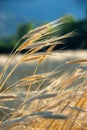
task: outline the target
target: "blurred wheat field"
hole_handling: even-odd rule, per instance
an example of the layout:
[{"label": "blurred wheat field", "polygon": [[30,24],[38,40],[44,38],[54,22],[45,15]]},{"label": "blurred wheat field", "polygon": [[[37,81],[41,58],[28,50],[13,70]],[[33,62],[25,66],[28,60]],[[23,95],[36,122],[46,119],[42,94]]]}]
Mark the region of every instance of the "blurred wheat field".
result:
[{"label": "blurred wheat field", "polygon": [[[87,52],[83,50],[83,51],[81,50],[79,51],[60,51],[56,53],[54,53],[51,55],[47,56],[47,57],[44,62],[43,61],[41,65],[39,65],[37,72],[38,73],[44,73],[52,71],[57,67],[59,66],[59,70],[60,68],[58,76],[61,75],[61,74],[67,72],[65,73],[73,72],[74,69],[78,67],[78,65],[66,65],[65,63],[68,61],[75,59],[85,59],[86,56],[87,58]],[[31,62],[22,63],[16,70],[10,78],[6,84],[6,86],[8,86],[13,82],[15,82],[20,79],[26,76],[31,75],[33,74],[35,67],[37,64],[37,60],[36,62],[34,61],[29,61]],[[7,60],[9,56],[7,55],[0,55],[0,71],[1,71],[3,67],[6,63]],[[20,54],[21,55],[17,55],[16,59],[13,61],[12,65],[9,66],[9,71],[8,69],[7,74],[17,61],[21,59],[22,55]],[[85,69],[86,71],[86,67],[85,65]]]},{"label": "blurred wheat field", "polygon": [[[7,56],[2,55],[0,61],[2,61],[0,64],[0,130],[57,130],[87,130],[87,79],[87,75],[86,71],[87,67],[87,58],[86,60],[87,52],[85,51],[70,51],[66,52],[62,51],[53,51],[54,47],[59,44],[63,44],[62,40],[72,36],[73,32],[68,33],[61,36],[56,35],[55,30],[56,26],[60,27],[63,24],[69,20],[69,16],[67,16],[62,18],[42,26],[35,29],[29,32],[19,40],[26,39],[11,55]],[[47,46],[49,46],[46,52],[37,52]],[[26,49],[25,54],[21,55],[20,52]]]}]

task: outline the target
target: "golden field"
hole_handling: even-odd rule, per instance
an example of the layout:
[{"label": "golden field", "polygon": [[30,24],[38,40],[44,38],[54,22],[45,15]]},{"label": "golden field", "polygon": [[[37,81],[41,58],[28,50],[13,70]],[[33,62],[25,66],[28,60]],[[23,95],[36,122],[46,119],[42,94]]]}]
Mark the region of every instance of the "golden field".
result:
[{"label": "golden field", "polygon": [[[20,40],[16,45],[22,40],[24,41],[19,47],[8,56],[4,55],[0,55],[0,130],[87,130],[87,57],[87,51],[54,51],[55,46],[59,44],[63,44],[62,40],[73,36],[73,32],[68,33],[61,36],[55,36],[55,26],[59,26],[65,22],[64,18],[59,19],[61,20],[57,20],[32,30],[23,36]],[[38,51],[48,46],[46,52],[38,52]],[[27,50],[22,56],[20,52],[24,50]]]}]

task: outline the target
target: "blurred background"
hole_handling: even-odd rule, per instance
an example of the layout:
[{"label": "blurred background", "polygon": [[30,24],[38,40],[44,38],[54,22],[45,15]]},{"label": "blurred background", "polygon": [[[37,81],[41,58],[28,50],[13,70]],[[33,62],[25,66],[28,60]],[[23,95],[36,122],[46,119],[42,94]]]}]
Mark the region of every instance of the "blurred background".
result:
[{"label": "blurred background", "polygon": [[[0,53],[10,53],[15,44],[25,33],[34,28],[45,23],[47,23],[54,20],[66,15],[69,14],[71,19],[69,22],[69,23],[64,24],[62,28],[61,26],[61,30],[60,35],[74,30],[80,34],[72,38],[68,38],[66,41],[66,46],[68,46],[64,49],[70,49],[74,50],[79,49],[87,49],[87,0],[0,0]],[[55,49],[59,49],[58,47]]]},{"label": "blurred background", "polygon": [[[61,66],[59,70],[60,70],[61,73],[70,71],[70,74],[77,66],[74,65],[70,66],[65,65],[65,62],[72,59],[84,58],[87,57],[87,51],[83,51],[87,48],[87,0],[0,0],[0,71],[1,73],[3,67],[7,62],[9,52],[10,53],[14,46],[17,42],[24,34],[38,26],[55,20],[63,16],[69,15],[69,21],[61,26],[60,27],[60,32],[58,32],[58,36],[60,36],[67,33],[71,31],[76,31],[77,33],[74,37],[65,39],[65,41],[63,41],[67,44],[56,46],[56,50],[63,48],[63,50],[69,50],[67,51],[62,51],[61,55],[60,52],[53,56],[49,56],[39,67],[37,73],[43,73],[51,71],[59,65],[64,64],[64,66]],[[11,76],[9,80],[7,82],[5,86],[9,86],[12,83],[22,78],[32,74],[35,69],[37,62],[29,62],[22,64],[21,64]],[[14,65],[16,61],[14,58],[14,63],[10,65],[8,70],[6,72],[6,76],[10,71],[11,69]],[[21,58],[22,54],[17,56],[17,62]]]}]

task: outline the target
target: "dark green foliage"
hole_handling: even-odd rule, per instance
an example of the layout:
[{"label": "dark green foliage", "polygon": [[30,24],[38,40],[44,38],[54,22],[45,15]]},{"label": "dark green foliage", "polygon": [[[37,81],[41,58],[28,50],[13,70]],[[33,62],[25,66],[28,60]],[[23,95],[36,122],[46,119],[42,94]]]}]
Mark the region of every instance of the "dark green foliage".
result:
[{"label": "dark green foliage", "polygon": [[68,31],[73,31],[74,29],[77,33],[76,36],[68,39],[67,42],[68,49],[87,49],[87,20],[83,20],[79,21],[76,21],[72,23],[69,27]]},{"label": "dark green foliage", "polygon": [[58,46],[57,45],[56,49],[63,48],[64,48],[65,45],[66,47],[66,49],[87,49],[87,20],[83,20],[77,21],[73,19],[72,20],[62,25],[60,29],[60,35],[62,35],[73,31],[77,33],[72,37],[66,39],[63,41],[67,44]]},{"label": "dark green foliage", "polygon": [[[16,35],[6,38],[2,39],[0,42],[0,53],[10,53],[19,39],[25,34],[29,31],[34,28],[34,25],[31,23],[27,23],[29,24],[25,24],[20,26],[19,27]],[[18,45],[19,46],[21,43]],[[15,47],[15,49],[16,49],[16,48]]]},{"label": "dark green foliage", "polygon": [[[45,37],[43,37],[43,39],[49,37],[50,35],[50,37],[54,35],[58,36],[63,35],[72,31],[75,31],[76,32],[75,36],[65,39],[61,40],[67,44],[61,45],[59,45],[55,47],[56,50],[61,48],[70,49],[87,49],[87,21],[86,19],[78,21],[71,15],[68,17],[65,16],[63,20],[64,23],[61,26],[55,27],[55,33],[49,35]],[[0,41],[0,53],[7,53],[11,52],[11,51],[19,39],[24,35],[35,27],[34,24],[30,23],[26,23],[28,24],[20,25],[19,27],[16,35],[6,38]],[[44,50],[41,51],[47,50],[46,49],[45,47]],[[21,43],[20,41],[20,43],[19,46]],[[51,31],[50,29],[49,31]]]},{"label": "dark green foliage", "polygon": [[19,39],[23,36],[28,32],[33,29],[34,29],[34,25],[31,23],[26,23],[28,24],[21,25],[19,26],[18,31],[18,39]]}]

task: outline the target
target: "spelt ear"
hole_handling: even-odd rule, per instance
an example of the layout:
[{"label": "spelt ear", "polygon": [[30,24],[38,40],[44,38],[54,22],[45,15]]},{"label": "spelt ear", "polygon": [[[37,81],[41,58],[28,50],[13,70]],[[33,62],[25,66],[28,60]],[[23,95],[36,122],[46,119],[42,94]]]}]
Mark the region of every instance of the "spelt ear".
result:
[{"label": "spelt ear", "polygon": [[36,34],[26,40],[16,51],[20,51],[26,49],[28,45],[29,46],[30,45],[41,38],[41,34]]},{"label": "spelt ear", "polygon": [[14,100],[16,96],[14,95],[0,95],[0,101],[6,100],[4,101],[9,100]]},{"label": "spelt ear", "polygon": [[86,63],[87,61],[87,59],[79,59],[81,60],[77,60],[66,62],[66,64],[75,64]]}]

